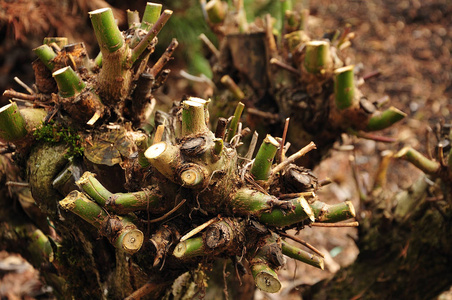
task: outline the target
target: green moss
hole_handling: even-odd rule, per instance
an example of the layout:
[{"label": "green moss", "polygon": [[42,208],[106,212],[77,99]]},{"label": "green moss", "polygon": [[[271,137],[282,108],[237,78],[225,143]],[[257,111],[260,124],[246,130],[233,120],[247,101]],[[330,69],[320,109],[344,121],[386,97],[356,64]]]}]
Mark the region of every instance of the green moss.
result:
[{"label": "green moss", "polygon": [[59,143],[64,142],[70,147],[65,157],[67,158],[72,157],[79,157],[83,155],[84,149],[81,142],[81,136],[74,130],[70,128],[67,128],[53,121],[52,121],[47,124],[42,124],[42,126],[36,130],[35,130],[33,134],[37,141],[43,141],[49,143],[55,144]]}]

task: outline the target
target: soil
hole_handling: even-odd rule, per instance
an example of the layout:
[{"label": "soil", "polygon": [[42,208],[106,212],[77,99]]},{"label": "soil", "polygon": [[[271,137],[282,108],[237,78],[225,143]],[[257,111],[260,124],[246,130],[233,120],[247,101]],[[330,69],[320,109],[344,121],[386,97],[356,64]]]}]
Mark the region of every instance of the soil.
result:
[{"label": "soil", "polygon": [[[351,62],[361,69],[362,76],[379,70],[380,75],[367,80],[361,88],[372,102],[389,97],[388,108],[391,104],[409,114],[403,122],[379,134],[398,138],[396,143],[386,144],[346,137],[331,154],[314,172],[320,179],[329,178],[334,182],[319,191],[319,198],[328,203],[335,203],[349,199],[353,201],[358,213],[360,205],[357,185],[368,190],[372,187],[374,173],[380,160],[380,155],[384,150],[396,151],[403,146],[409,145],[425,153],[427,144],[426,133],[428,127],[434,128],[442,122],[450,123],[452,118],[452,3],[448,0],[411,0],[391,1],[387,0],[347,1],[322,0],[309,2],[311,11],[310,25],[314,36],[321,37],[325,32],[343,28],[349,24],[356,35],[347,52]],[[355,245],[356,229],[312,227],[302,230],[298,236],[312,244],[326,255],[325,272],[288,259],[286,267],[279,273],[284,287],[280,293],[271,295],[256,292],[256,299],[299,299],[294,289],[301,284],[312,284],[331,275],[339,268],[353,262],[359,251]],[[2,79],[17,76],[24,79],[18,70],[30,73],[31,60],[30,56],[21,57],[21,53],[31,53],[29,45],[22,41],[16,42],[6,35],[5,23],[0,23],[2,40],[0,50],[11,49],[12,45],[19,50],[14,57],[0,59],[0,90],[12,87],[19,90],[17,86]],[[389,189],[393,192],[408,187],[419,174],[415,168],[402,161],[392,161],[388,175]],[[24,295],[20,288],[22,284],[13,284],[7,294],[0,288],[0,297],[8,299],[33,299],[33,294]],[[15,271],[7,271],[0,266],[0,273],[9,273],[0,280],[1,288],[15,275],[17,282],[24,280],[23,274]],[[36,281],[35,273],[30,273],[28,285]],[[452,299],[452,290],[447,294],[443,294],[440,299]],[[178,87],[188,87],[188,83],[176,82]],[[353,150],[344,151],[346,145],[353,145]],[[11,66],[10,59],[20,59]],[[435,143],[434,135],[430,134],[430,139]],[[357,174],[353,175],[353,166]]]}]

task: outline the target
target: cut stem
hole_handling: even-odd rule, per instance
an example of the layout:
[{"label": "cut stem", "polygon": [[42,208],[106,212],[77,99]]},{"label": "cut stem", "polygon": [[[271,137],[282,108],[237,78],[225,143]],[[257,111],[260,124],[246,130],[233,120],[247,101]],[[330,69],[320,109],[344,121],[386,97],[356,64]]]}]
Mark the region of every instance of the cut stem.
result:
[{"label": "cut stem", "polygon": [[199,165],[193,164],[189,164],[180,174],[180,178],[182,185],[183,186],[189,188],[194,188],[202,186],[205,181],[207,173],[207,170]]},{"label": "cut stem", "polygon": [[253,134],[249,147],[249,148],[245,156],[245,159],[250,160],[252,159],[257,143],[259,134],[258,136],[258,134],[256,130]]},{"label": "cut stem", "polygon": [[116,193],[114,194],[109,191],[95,178],[95,174],[86,171],[76,183],[91,197],[100,205],[114,212],[123,214],[139,210],[151,210],[162,205],[162,197],[156,188],[151,188],[136,192],[130,193]]},{"label": "cut stem", "polygon": [[140,22],[139,12],[135,10],[133,11],[132,11],[128,9],[127,12],[127,18],[128,28],[131,29],[135,28]]},{"label": "cut stem", "polygon": [[277,208],[268,213],[262,213],[259,218],[259,221],[268,225],[272,226],[283,227],[290,226],[294,224],[299,223],[303,221],[308,220],[313,223],[314,219],[314,214],[312,209],[307,202],[304,197],[300,197],[289,201],[288,202],[289,209],[283,209]]},{"label": "cut stem", "polygon": [[245,33],[248,32],[249,28],[247,21],[246,10],[245,12],[244,5],[244,1],[242,0],[237,0],[236,2],[235,0],[236,12],[237,10],[236,14],[237,22],[239,26],[239,30],[241,33]]},{"label": "cut stem", "polygon": [[293,9],[293,5],[292,0],[282,0],[280,1],[281,5],[281,19],[284,20],[287,11],[292,11]]},{"label": "cut stem", "polygon": [[220,56],[220,52],[216,47],[204,33],[203,33],[199,35],[199,40],[200,38],[203,42],[216,58],[219,58]]},{"label": "cut stem", "polygon": [[285,201],[281,201],[270,195],[268,195],[258,191],[244,187],[237,191],[230,203],[232,212],[237,215],[251,215],[257,218],[261,222],[271,226],[284,227],[292,225],[307,220],[310,222],[314,222],[314,216],[313,211],[307,201],[302,197]]},{"label": "cut stem", "polygon": [[132,73],[129,67],[126,63],[130,53],[127,45],[124,40],[123,36],[115,22],[111,9],[106,8],[90,12],[90,16],[102,55],[102,67],[99,74],[97,82],[98,91],[99,95],[102,99],[102,103],[111,106],[117,105],[130,95],[132,77]]},{"label": "cut stem", "polygon": [[108,221],[109,217],[107,213],[96,203],[90,200],[82,193],[78,191],[71,191],[64,199],[59,202],[61,207],[74,213],[95,227],[101,231],[103,231],[105,226]]},{"label": "cut stem", "polygon": [[95,57],[94,62],[96,66],[101,67],[102,67],[102,61],[103,59],[102,52],[99,52],[97,56]]},{"label": "cut stem", "polygon": [[360,224],[356,221],[352,222],[336,223],[314,223],[310,224],[310,226],[317,227],[358,227],[359,225]]},{"label": "cut stem", "polygon": [[24,118],[21,114],[17,105],[14,101],[0,108],[0,140],[6,142],[14,142],[19,140],[27,135],[26,123]]},{"label": "cut stem", "polygon": [[367,129],[368,131],[372,131],[381,130],[389,127],[406,117],[406,113],[403,112],[396,108],[391,106],[391,107],[380,114],[372,116],[369,121],[367,125]]},{"label": "cut stem", "polygon": [[311,198],[317,197],[315,193],[311,191],[312,192],[301,192],[297,193],[281,194],[279,195],[279,199],[285,199],[299,197],[301,196]]},{"label": "cut stem", "polygon": [[310,41],[306,43],[306,51],[304,61],[304,66],[306,70],[310,73],[318,75],[322,75],[326,73],[326,71],[332,68],[333,63],[330,52],[330,44],[325,41]]},{"label": "cut stem", "polygon": [[408,188],[396,194],[394,199],[394,203],[398,203],[394,211],[394,219],[401,222],[409,216],[413,214],[424,202],[427,196],[426,191],[430,185],[431,180],[427,175],[423,174],[423,176],[419,176],[419,178]]},{"label": "cut stem", "polygon": [[276,57],[278,55],[278,51],[276,43],[274,34],[273,33],[273,22],[272,18],[270,14],[266,14],[265,19],[265,29],[266,39],[268,47],[269,53],[270,58]]},{"label": "cut stem", "polygon": [[[206,124],[205,115],[205,105],[200,102],[195,97],[191,97],[182,103],[183,108],[182,113],[182,134],[183,136],[201,133],[205,133],[208,129]],[[200,100],[204,101],[203,99]]]},{"label": "cut stem", "polygon": [[228,8],[227,3],[220,0],[211,0],[205,5],[205,9],[207,14],[207,18],[209,22],[213,24],[217,24],[223,22],[227,14]]},{"label": "cut stem", "polygon": [[48,69],[52,71],[55,65],[53,61],[53,60],[57,55],[53,50],[53,49],[46,44],[45,44],[33,49],[33,51],[44,64]]},{"label": "cut stem", "polygon": [[149,145],[149,139],[147,135],[143,133],[144,134],[140,134],[136,139],[135,137],[135,144],[137,145],[138,151],[138,162],[142,168],[147,168],[150,164],[144,154],[147,149],[148,149]]},{"label": "cut stem", "polygon": [[145,30],[148,31],[152,26],[152,25],[156,23],[160,16],[162,8],[162,4],[147,2],[140,27],[140,28]]},{"label": "cut stem", "polygon": [[398,152],[395,156],[397,158],[402,158],[408,161],[421,170],[425,173],[430,174],[436,174],[440,170],[441,166],[439,162],[429,159],[422,154],[416,150],[410,147],[405,147]]},{"label": "cut stem", "polygon": [[315,215],[315,221],[318,222],[330,223],[334,223],[350,219],[355,217],[356,215],[354,207],[351,201],[347,201],[333,205],[329,205],[320,201],[316,201],[310,205]]},{"label": "cut stem", "polygon": [[392,151],[390,151],[385,153],[385,155],[382,155],[382,157],[376,174],[375,177],[374,183],[373,190],[376,190],[378,188],[385,188],[387,180],[387,172],[389,165],[389,164],[393,157],[394,156]]},{"label": "cut stem", "polygon": [[180,259],[185,259],[205,255],[204,247],[205,249],[204,243],[202,237],[197,237],[195,238],[188,239],[186,240],[178,243],[175,248],[173,254],[176,257]]},{"label": "cut stem", "polygon": [[283,134],[282,138],[280,142],[279,157],[279,162],[280,162],[284,161],[285,157],[285,154],[284,147],[287,135],[289,123],[290,122],[290,118],[286,118],[284,127]]},{"label": "cut stem", "polygon": [[175,177],[177,173],[177,169],[181,162],[181,154],[179,148],[165,142],[162,142],[155,144],[148,148],[145,153],[145,156],[152,165],[164,176],[172,181],[176,181]]},{"label": "cut stem", "polygon": [[152,42],[152,41],[158,34],[169,19],[171,16],[173,12],[170,10],[164,10],[163,12],[146,35],[132,51],[132,53],[130,59],[130,64],[132,65],[138,60],[141,55],[147,48]]},{"label": "cut stem", "polygon": [[251,271],[257,287],[263,291],[270,293],[274,293],[278,292],[281,288],[281,284],[279,280],[276,272],[266,263],[262,262],[263,263],[256,263],[251,266]]},{"label": "cut stem", "polygon": [[153,144],[156,144],[162,141],[163,136],[165,129],[165,125],[159,124],[161,125],[158,125],[154,135]]},{"label": "cut stem", "polygon": [[139,251],[144,241],[144,236],[143,232],[136,228],[135,224],[130,220],[132,219],[126,216],[119,219],[121,223],[122,227],[118,236],[113,238],[112,239],[116,248],[124,250],[127,254],[133,254]]},{"label": "cut stem", "polygon": [[54,43],[61,49],[68,44],[68,38],[66,37],[45,37],[42,44],[49,45],[53,43]]},{"label": "cut stem", "polygon": [[136,253],[142,246],[144,239],[144,235],[133,223],[128,217],[109,216],[99,205],[89,199],[82,193],[78,191],[73,191],[67,195],[64,199],[59,202],[63,209],[68,210],[77,215],[95,227],[102,235],[106,236],[115,247],[121,249],[130,254]]},{"label": "cut stem", "polygon": [[274,139],[271,135],[267,135],[263,141],[256,156],[250,172],[256,180],[266,180],[269,178],[271,166],[272,166],[273,160],[280,146],[276,139]]},{"label": "cut stem", "polygon": [[356,101],[355,100],[355,96],[354,73],[353,71],[355,66],[351,65],[350,66],[346,66],[335,70],[335,79],[334,83],[335,97],[335,102],[338,109],[342,110],[350,107],[354,105]]},{"label": "cut stem", "polygon": [[214,154],[218,156],[223,150],[224,146],[223,139],[219,138],[216,138],[213,140],[214,144]]},{"label": "cut stem", "polygon": [[217,122],[217,128],[216,126],[215,136],[216,138],[223,139],[226,131],[227,122],[228,122],[226,118],[224,118],[220,117]]},{"label": "cut stem", "polygon": [[121,48],[124,44],[124,39],[115,21],[112,10],[111,8],[103,8],[93,11],[89,12],[94,31],[99,45],[102,53],[106,52],[111,53],[116,51]]},{"label": "cut stem", "polygon": [[59,93],[61,97],[66,98],[74,96],[80,93],[86,86],[86,85],[72,68],[68,66],[69,67],[62,68],[54,72],[52,75],[57,83]]},{"label": "cut stem", "polygon": [[303,250],[291,245],[284,241],[282,241],[281,245],[283,254],[292,258],[300,261],[323,270],[324,268],[324,261],[322,257],[315,255]]},{"label": "cut stem", "polygon": [[39,229],[35,229],[30,236],[30,243],[27,248],[30,253],[32,257],[32,261],[39,262],[39,264],[44,263],[50,263],[54,261],[54,252],[48,237]]},{"label": "cut stem", "polygon": [[232,138],[236,135],[237,130],[237,126],[239,122],[241,116],[245,106],[242,102],[238,102],[237,106],[234,113],[233,119],[232,119],[228,129],[227,140],[229,142],[231,142]]},{"label": "cut stem", "polygon": [[279,232],[279,235],[281,235],[291,239],[301,244],[314,252],[321,257],[324,258],[324,254],[320,252],[320,251],[310,244],[303,240],[296,237],[295,237],[283,232]]},{"label": "cut stem", "polygon": [[212,224],[218,221],[220,219],[217,217],[215,217],[210,220],[198,226],[180,238],[180,242],[187,240],[200,232]]}]

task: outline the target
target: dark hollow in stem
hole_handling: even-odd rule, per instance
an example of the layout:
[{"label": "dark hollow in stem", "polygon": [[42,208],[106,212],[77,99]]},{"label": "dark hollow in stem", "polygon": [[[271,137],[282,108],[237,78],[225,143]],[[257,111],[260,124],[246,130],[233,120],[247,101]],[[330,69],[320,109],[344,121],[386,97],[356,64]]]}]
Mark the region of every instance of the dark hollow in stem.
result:
[{"label": "dark hollow in stem", "polygon": [[215,137],[223,139],[225,134],[227,123],[228,122],[226,118],[219,118],[217,124],[216,130],[215,133]]}]

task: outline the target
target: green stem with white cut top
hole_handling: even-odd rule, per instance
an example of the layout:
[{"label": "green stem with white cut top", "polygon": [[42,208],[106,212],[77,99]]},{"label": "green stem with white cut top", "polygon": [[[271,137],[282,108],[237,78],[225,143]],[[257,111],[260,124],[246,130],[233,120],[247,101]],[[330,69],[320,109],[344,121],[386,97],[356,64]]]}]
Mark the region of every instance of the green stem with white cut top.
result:
[{"label": "green stem with white cut top", "polygon": [[102,67],[98,77],[99,93],[104,103],[108,105],[116,105],[118,101],[124,100],[129,93],[132,76],[130,69],[126,68],[125,63],[129,53],[127,45],[115,21],[111,8],[105,8],[90,12],[90,16],[93,27],[102,55]]},{"label": "green stem with white cut top", "polygon": [[53,61],[53,60],[57,55],[49,45],[45,44],[33,49],[33,50],[38,57],[50,71],[52,71],[55,65]]},{"label": "green stem with white cut top", "polygon": [[124,214],[135,211],[150,209],[156,212],[161,211],[164,206],[162,196],[156,187],[149,187],[141,191],[129,193],[112,193],[105,188],[95,177],[95,174],[86,171],[81,178],[76,183],[91,197],[100,205],[116,213]]},{"label": "green stem with white cut top", "polygon": [[194,237],[196,238],[191,238],[177,244],[174,250],[173,255],[179,259],[186,259],[206,255],[204,248],[204,243],[202,237]]},{"label": "green stem with white cut top", "polygon": [[245,105],[241,102],[239,102],[236,107],[232,121],[231,121],[228,129],[227,140],[229,142],[231,142],[232,138],[236,135],[238,123],[243,112]]},{"label": "green stem with white cut top", "polygon": [[405,113],[394,107],[390,107],[390,108],[386,110],[371,117],[367,125],[367,130],[370,131],[382,130],[387,128],[406,117],[406,113]]},{"label": "green stem with white cut top", "polygon": [[0,140],[7,142],[14,142],[19,140],[23,138],[27,135],[26,123],[24,118],[21,114],[17,105],[14,101],[0,108]]},{"label": "green stem with white cut top", "polygon": [[316,222],[333,223],[347,220],[356,217],[355,209],[351,201],[347,201],[331,205],[324,203],[320,201],[316,201],[310,204],[310,205],[314,214]]},{"label": "green stem with white cut top", "polygon": [[342,110],[353,106],[355,102],[355,96],[354,73],[353,71],[355,67],[351,65],[334,70],[335,78],[334,84],[335,98],[335,102],[338,109]]},{"label": "green stem with white cut top", "polygon": [[416,150],[410,147],[406,147],[401,150],[394,156],[397,158],[402,158],[408,161],[418,168],[424,172],[428,174],[437,174],[441,167],[440,163],[436,161],[430,159],[426,157],[422,154]]},{"label": "green stem with white cut top", "polygon": [[116,248],[121,249],[130,254],[137,252],[141,247],[144,240],[144,236],[143,234],[128,217],[121,217],[111,216],[97,204],[89,199],[82,193],[78,191],[73,191],[62,200],[59,203],[63,209],[71,211],[98,229],[101,234],[107,237]]},{"label": "green stem with white cut top", "polygon": [[323,75],[331,69],[333,64],[330,52],[330,46],[328,42],[324,41],[310,41],[306,43],[305,57],[304,60],[304,66],[307,71],[312,74],[319,75]]},{"label": "green stem with white cut top", "polygon": [[304,221],[313,222],[314,220],[314,213],[307,201],[302,197],[297,198],[285,201],[279,200],[273,196],[248,188],[241,188],[236,193],[230,204],[232,212],[238,215],[251,215],[256,217],[261,222],[270,226],[283,227],[290,226]]},{"label": "green stem with white cut top", "polygon": [[250,172],[256,180],[266,180],[269,178],[271,166],[274,158],[280,145],[271,135],[267,135],[263,141],[256,156]]},{"label": "green stem with white cut top", "polygon": [[65,67],[54,72],[52,75],[57,83],[58,88],[60,96],[64,98],[68,98],[76,95],[83,91],[86,85],[81,79],[75,71],[70,67]]}]

